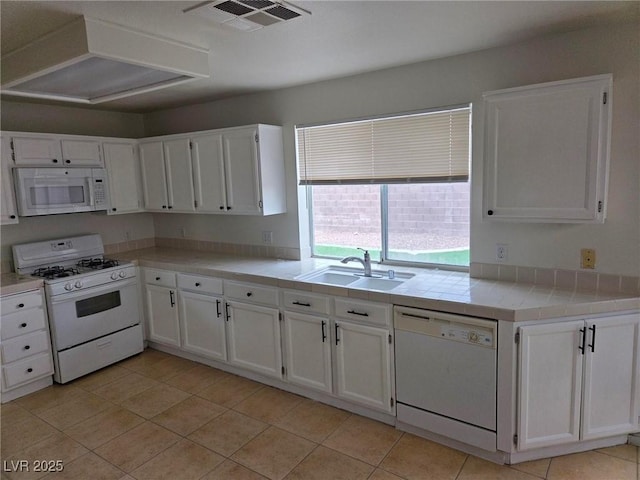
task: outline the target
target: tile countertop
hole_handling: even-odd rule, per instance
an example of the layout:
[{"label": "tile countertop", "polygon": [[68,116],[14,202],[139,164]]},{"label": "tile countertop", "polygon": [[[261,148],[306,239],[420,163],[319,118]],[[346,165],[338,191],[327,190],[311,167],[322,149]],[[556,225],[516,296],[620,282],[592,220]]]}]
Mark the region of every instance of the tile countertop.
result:
[{"label": "tile countertop", "polygon": [[33,277],[26,275],[22,275],[15,273],[2,273],[0,277],[0,294],[1,296],[24,292],[27,291],[37,289],[43,286],[43,280],[40,278]]},{"label": "tile countertop", "polygon": [[522,321],[640,309],[640,297],[630,295],[574,290],[564,290],[547,286],[471,278],[468,273],[433,269],[408,268],[397,266],[380,268],[412,273],[416,275],[390,292],[357,289],[298,281],[296,277],[330,265],[340,265],[336,260],[310,259],[298,261],[253,257],[244,257],[200,251],[155,247],[111,255],[116,258],[133,261],[142,266],[217,277],[225,279],[257,283],[318,293],[456,313],[509,321]]}]

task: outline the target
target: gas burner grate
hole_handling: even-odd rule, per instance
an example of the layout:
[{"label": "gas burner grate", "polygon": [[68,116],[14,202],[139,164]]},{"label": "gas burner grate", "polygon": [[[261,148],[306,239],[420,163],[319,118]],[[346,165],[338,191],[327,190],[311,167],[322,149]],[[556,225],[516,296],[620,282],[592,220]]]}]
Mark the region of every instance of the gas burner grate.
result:
[{"label": "gas burner grate", "polygon": [[47,279],[48,280],[59,278],[63,278],[79,274],[79,270],[77,268],[69,267],[55,266],[50,267],[45,267],[36,269],[32,274],[32,275]]},{"label": "gas burner grate", "polygon": [[114,259],[96,258],[89,259],[84,259],[78,262],[77,267],[88,268],[96,270],[110,268],[115,267],[119,265],[119,261]]}]

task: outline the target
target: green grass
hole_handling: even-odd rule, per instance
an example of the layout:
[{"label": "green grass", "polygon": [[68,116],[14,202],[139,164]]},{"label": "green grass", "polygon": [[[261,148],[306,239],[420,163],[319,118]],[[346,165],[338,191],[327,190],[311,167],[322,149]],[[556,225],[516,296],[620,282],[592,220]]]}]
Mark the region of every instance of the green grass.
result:
[{"label": "green grass", "polygon": [[[405,261],[415,263],[428,263],[465,266],[469,266],[469,248],[465,249],[454,249],[443,251],[425,252],[415,253],[404,251],[390,251],[390,260],[394,260]],[[314,245],[314,255],[321,256],[341,258],[348,256],[361,256],[362,252],[358,249],[347,247],[332,245]],[[379,260],[380,256],[380,249],[370,249],[369,252],[373,261]]]}]

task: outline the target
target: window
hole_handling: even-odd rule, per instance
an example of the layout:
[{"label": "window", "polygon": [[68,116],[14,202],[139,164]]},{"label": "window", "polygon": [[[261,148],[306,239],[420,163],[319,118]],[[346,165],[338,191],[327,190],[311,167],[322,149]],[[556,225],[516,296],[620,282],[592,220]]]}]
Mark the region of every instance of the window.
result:
[{"label": "window", "polygon": [[469,266],[469,230],[470,196],[469,170],[470,144],[470,106],[335,124],[297,127],[298,159],[301,185],[307,185],[310,210],[310,229],[313,255],[339,258],[359,253],[357,247],[369,249],[373,260],[459,266]]}]

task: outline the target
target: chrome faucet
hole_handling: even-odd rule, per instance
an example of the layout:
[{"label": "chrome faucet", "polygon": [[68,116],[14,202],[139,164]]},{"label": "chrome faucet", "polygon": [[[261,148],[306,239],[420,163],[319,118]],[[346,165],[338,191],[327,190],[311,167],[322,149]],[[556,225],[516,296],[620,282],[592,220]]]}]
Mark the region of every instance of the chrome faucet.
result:
[{"label": "chrome faucet", "polygon": [[349,262],[354,261],[360,262],[363,266],[364,270],[364,277],[372,277],[371,268],[371,261],[369,251],[361,248],[357,249],[364,251],[364,259],[354,256],[345,257],[341,261],[341,263],[345,264]]}]

